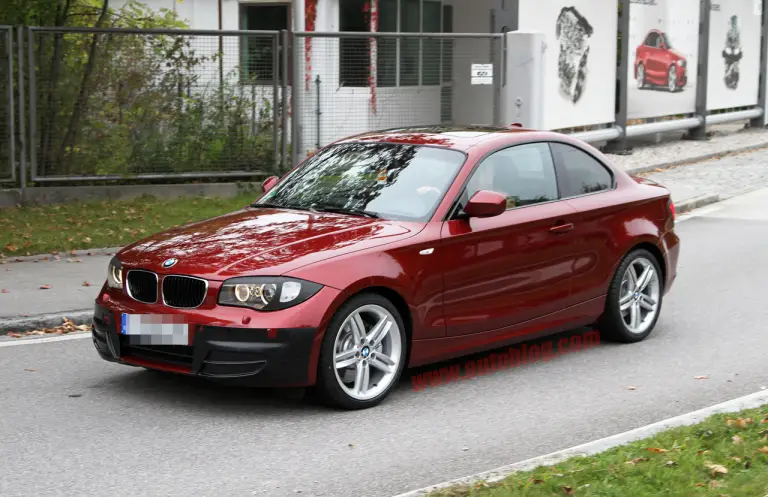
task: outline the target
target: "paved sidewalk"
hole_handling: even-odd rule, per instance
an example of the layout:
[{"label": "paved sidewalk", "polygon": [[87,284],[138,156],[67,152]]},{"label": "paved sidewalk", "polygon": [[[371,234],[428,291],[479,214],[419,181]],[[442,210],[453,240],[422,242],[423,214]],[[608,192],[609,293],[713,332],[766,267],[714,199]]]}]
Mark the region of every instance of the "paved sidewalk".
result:
[{"label": "paved sidewalk", "polygon": [[[98,292],[105,279],[107,265],[112,255],[81,255],[31,262],[15,262],[11,259],[0,265],[0,336],[3,322],[25,317],[74,311],[89,311]],[[768,148],[671,168],[660,171],[641,174],[661,183],[669,189],[676,204],[710,194],[719,194],[722,199],[768,186]],[[665,161],[679,161],[689,157],[768,142],[768,130],[748,130],[736,132],[732,129],[730,134],[717,137],[707,142],[672,142],[636,149],[633,155],[610,157],[619,165],[631,172],[633,168],[644,167]],[[83,286],[86,281],[92,286]]]},{"label": "paved sidewalk", "polygon": [[[0,266],[0,292],[8,291],[0,294],[0,320],[12,317],[21,317],[67,311],[74,311],[92,308],[93,302],[106,278],[107,266],[111,256],[101,255],[97,256],[83,256],[36,262],[9,262]],[[81,262],[67,262],[74,259]],[[92,286],[83,286],[87,282]],[[51,288],[42,289],[43,285]]]}]

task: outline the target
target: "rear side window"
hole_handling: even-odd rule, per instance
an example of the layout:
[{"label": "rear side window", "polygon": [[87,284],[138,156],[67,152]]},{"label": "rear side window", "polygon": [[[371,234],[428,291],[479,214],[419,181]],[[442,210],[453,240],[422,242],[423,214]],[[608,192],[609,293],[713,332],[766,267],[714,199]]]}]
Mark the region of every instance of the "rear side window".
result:
[{"label": "rear side window", "polygon": [[498,151],[489,156],[480,164],[468,183],[467,190],[468,199],[479,190],[490,190],[506,195],[508,208],[518,207],[556,200],[558,193],[555,169],[550,150],[546,143],[536,143],[515,146]]},{"label": "rear side window", "polygon": [[609,170],[596,159],[589,154],[573,146],[560,143],[550,143],[559,167],[558,171],[561,181],[561,198],[568,198],[613,189],[613,179]]}]

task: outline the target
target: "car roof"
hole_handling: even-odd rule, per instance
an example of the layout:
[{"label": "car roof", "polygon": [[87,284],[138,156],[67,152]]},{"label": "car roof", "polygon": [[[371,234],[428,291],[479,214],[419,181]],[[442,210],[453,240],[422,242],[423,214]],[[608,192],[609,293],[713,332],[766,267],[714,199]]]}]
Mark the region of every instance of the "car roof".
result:
[{"label": "car roof", "polygon": [[532,130],[513,125],[508,127],[475,125],[429,125],[426,126],[402,127],[368,132],[356,135],[338,141],[335,143],[372,142],[423,145],[437,146],[465,151],[477,145],[491,141],[503,141],[507,143],[521,142],[533,139],[562,139],[562,135],[558,133]]}]

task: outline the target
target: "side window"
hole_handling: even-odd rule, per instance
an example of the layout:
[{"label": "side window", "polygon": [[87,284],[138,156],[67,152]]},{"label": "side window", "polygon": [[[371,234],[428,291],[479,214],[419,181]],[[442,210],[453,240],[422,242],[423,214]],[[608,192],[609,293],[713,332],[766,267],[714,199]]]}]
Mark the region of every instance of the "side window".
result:
[{"label": "side window", "polygon": [[554,165],[549,147],[546,143],[538,143],[514,146],[494,153],[485,159],[477,168],[467,185],[467,200],[479,190],[490,190],[506,195],[508,208],[524,206],[558,199],[557,183]]},{"label": "side window", "polygon": [[561,193],[562,199],[611,189],[613,185],[613,179],[611,173],[597,160],[589,154],[573,146],[560,143],[552,143],[551,145],[560,167],[559,171],[561,179]]}]

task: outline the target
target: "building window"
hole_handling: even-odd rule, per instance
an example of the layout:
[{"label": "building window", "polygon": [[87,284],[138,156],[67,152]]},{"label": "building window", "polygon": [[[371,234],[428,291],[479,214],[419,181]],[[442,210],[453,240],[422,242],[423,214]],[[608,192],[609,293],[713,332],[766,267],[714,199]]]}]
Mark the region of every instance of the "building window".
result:
[{"label": "building window", "polygon": [[[240,37],[241,71],[241,80],[245,83],[265,85],[274,84],[274,58],[280,54],[275,54],[275,41],[273,36],[246,36]],[[290,14],[290,4],[240,4],[240,26],[242,30],[271,31],[290,30],[291,25]],[[283,68],[282,61],[278,59],[278,77],[283,78]]]},{"label": "building window", "polygon": [[[404,86],[438,86],[441,81],[450,81],[450,74],[446,74],[447,52],[452,50],[452,42],[448,40],[386,37],[377,39],[375,61],[377,85],[381,87]],[[451,7],[442,5],[441,0],[379,0],[378,32],[427,33],[451,32],[452,19],[446,20],[445,15],[454,15]],[[371,45],[368,39],[340,38],[340,82],[342,86],[367,87],[371,63]],[[370,32],[371,28],[365,0],[339,0],[340,9],[339,31]]]}]

